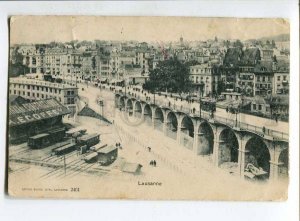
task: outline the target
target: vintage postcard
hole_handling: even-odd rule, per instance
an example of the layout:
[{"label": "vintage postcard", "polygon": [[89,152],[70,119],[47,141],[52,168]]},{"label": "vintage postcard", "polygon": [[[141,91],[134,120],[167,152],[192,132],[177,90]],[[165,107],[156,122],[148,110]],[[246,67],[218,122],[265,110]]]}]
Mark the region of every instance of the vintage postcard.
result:
[{"label": "vintage postcard", "polygon": [[250,18],[149,17],[71,16],[12,16],[10,20],[10,51],[8,81],[7,156],[8,194],[13,197],[171,200],[230,200],[279,201],[287,199],[289,179],[289,104],[290,62],[290,28],[288,20],[280,18]]}]

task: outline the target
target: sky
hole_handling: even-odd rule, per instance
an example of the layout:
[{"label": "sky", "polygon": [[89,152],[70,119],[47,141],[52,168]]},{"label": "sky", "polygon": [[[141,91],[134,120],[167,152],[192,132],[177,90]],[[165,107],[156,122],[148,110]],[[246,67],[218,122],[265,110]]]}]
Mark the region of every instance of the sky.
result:
[{"label": "sky", "polygon": [[10,44],[48,43],[52,41],[61,42],[65,42],[73,40],[113,40],[122,41],[133,40],[151,42],[155,42],[178,41],[181,36],[188,41],[213,39],[216,35],[219,39],[238,39],[242,40],[253,39],[281,34],[288,34],[290,29],[288,20],[284,19],[264,18],[259,19],[227,18],[210,18],[188,17],[120,17],[98,16],[15,16],[11,18],[10,27]]}]

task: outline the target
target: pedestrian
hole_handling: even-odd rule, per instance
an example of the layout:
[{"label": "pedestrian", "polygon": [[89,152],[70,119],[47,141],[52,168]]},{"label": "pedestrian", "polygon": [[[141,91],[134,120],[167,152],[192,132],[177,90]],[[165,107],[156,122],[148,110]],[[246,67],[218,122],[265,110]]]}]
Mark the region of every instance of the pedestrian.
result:
[{"label": "pedestrian", "polygon": [[154,159],[153,164],[153,166],[156,167],[156,161]]},{"label": "pedestrian", "polygon": [[153,165],[153,161],[151,159],[150,163],[151,167]]},{"label": "pedestrian", "polygon": [[266,129],[263,125],[262,131],[264,132],[262,133],[265,133]]},{"label": "pedestrian", "polygon": [[148,151],[151,152],[151,147],[148,146]]}]

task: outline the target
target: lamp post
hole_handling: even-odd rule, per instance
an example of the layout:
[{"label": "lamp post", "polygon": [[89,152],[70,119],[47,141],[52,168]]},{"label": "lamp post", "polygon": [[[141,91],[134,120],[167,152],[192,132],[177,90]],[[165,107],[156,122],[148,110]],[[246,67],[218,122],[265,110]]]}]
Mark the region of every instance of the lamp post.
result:
[{"label": "lamp post", "polygon": [[201,106],[202,104],[202,99],[201,99],[203,95],[203,91],[204,83],[201,81],[199,88],[199,116],[201,120],[202,115],[201,117],[202,113],[201,107],[202,108]]},{"label": "lamp post", "polygon": [[238,108],[235,109],[236,121],[236,126],[235,124],[236,128],[238,125],[238,121],[237,117],[238,113]]}]

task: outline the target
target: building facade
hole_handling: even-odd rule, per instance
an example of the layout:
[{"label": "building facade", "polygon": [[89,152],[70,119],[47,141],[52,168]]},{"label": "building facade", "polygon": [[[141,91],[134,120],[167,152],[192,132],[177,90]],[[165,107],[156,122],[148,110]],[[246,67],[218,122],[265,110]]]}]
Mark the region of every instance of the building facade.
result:
[{"label": "building facade", "polygon": [[207,63],[204,64],[191,66],[190,69],[190,79],[192,83],[193,88],[192,91],[194,94],[201,94],[201,96],[209,96],[213,94],[217,90],[217,86],[218,76],[214,74],[214,73],[213,69],[211,65]]},{"label": "building facade", "polygon": [[58,100],[62,104],[69,108],[73,113],[76,111],[76,104],[78,97],[78,89],[77,87],[59,83],[53,83],[45,81],[18,77],[19,78],[10,78],[9,83],[9,95],[17,95],[29,100],[33,101],[37,100],[41,100],[50,98],[54,98]]}]

